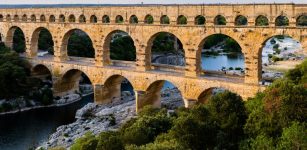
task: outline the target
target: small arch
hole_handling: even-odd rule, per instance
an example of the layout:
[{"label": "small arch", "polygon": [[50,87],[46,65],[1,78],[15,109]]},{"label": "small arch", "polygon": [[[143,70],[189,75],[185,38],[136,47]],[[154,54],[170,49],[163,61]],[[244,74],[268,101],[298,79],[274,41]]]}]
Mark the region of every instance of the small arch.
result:
[{"label": "small arch", "polygon": [[136,15],[132,15],[129,20],[129,23],[132,24],[137,24],[138,23],[138,19]]},{"label": "small arch", "polygon": [[110,23],[110,17],[108,15],[104,15],[102,18],[102,23]]},{"label": "small arch", "polygon": [[187,23],[187,19],[184,15],[180,15],[177,19],[177,24],[180,25],[186,25]]},{"label": "small arch", "polygon": [[160,24],[170,24],[170,20],[168,16],[167,15],[163,15],[160,19]]},{"label": "small arch", "polygon": [[0,14],[0,22],[3,22],[4,20],[4,18],[2,14]]},{"label": "small arch", "polygon": [[11,15],[8,14],[6,17],[6,21],[9,22],[11,21]]},{"label": "small arch", "polygon": [[42,64],[38,64],[38,65],[33,66],[31,70],[31,76],[43,76],[50,79],[51,81],[51,75],[52,77],[51,71],[48,67]]},{"label": "small arch", "polygon": [[79,23],[86,23],[86,18],[83,14],[79,16]]},{"label": "small arch", "polygon": [[209,88],[205,90],[199,95],[197,103],[202,104],[208,104],[210,99],[214,96],[220,93],[228,92],[233,93],[237,96],[242,100],[241,96],[227,89],[220,87],[212,87],[210,88]]},{"label": "small arch", "polygon": [[72,14],[71,14],[68,19],[69,22],[75,22],[76,20],[74,15]]},{"label": "small arch", "polygon": [[214,24],[217,25],[226,25],[227,23],[227,22],[224,16],[220,15],[217,15],[214,20]]},{"label": "small arch", "polygon": [[56,20],[54,15],[50,15],[49,20],[49,22],[55,22],[55,20]]},{"label": "small arch", "polygon": [[94,15],[93,14],[90,18],[90,23],[97,23],[97,17]]},{"label": "small arch", "polygon": [[46,20],[46,19],[45,15],[41,15],[40,18],[40,22],[45,22]]},{"label": "small arch", "polygon": [[269,21],[267,17],[262,15],[261,15],[257,17],[255,23],[256,26],[268,26],[269,25]]},{"label": "small arch", "polygon": [[27,22],[27,15],[25,14],[22,16],[22,20],[23,22]]},{"label": "small arch", "polygon": [[36,22],[36,17],[33,13],[33,16],[32,14],[30,18],[31,22]]},{"label": "small arch", "polygon": [[19,16],[18,15],[14,15],[14,21],[17,22],[19,21]]},{"label": "small arch", "polygon": [[195,16],[195,25],[204,25],[206,22],[206,20],[204,16],[200,15],[199,14],[196,18]]},{"label": "small arch", "polygon": [[62,13],[60,16],[59,14],[59,22],[65,22],[65,17]]},{"label": "small arch", "polygon": [[289,24],[289,20],[286,16],[280,15],[282,16],[278,16],[275,21],[275,26],[288,26]]},{"label": "small arch", "polygon": [[307,26],[307,15],[302,15],[298,17],[296,21],[296,25],[299,26]]},{"label": "small arch", "polygon": [[152,15],[149,14],[145,16],[144,23],[147,24],[153,24],[154,23],[154,19]]},{"label": "small arch", "polygon": [[117,15],[115,19],[115,23],[124,23],[124,20],[122,16],[121,15]]},{"label": "small arch", "polygon": [[248,21],[246,17],[242,15],[238,15],[235,19],[235,25],[238,26],[246,26],[248,23]]}]

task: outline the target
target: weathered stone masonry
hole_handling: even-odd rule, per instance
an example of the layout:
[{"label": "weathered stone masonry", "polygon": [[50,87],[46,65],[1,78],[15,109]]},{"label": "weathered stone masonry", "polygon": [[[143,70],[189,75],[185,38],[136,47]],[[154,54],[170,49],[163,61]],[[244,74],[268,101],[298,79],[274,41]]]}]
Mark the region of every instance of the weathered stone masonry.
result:
[{"label": "weathered stone masonry", "polygon": [[[154,83],[159,80],[168,80],[178,87],[186,101],[187,106],[197,101],[202,92],[214,87],[222,87],[239,94],[245,99],[264,89],[259,83],[261,76],[261,50],[266,40],[276,35],[288,35],[301,43],[307,53],[307,26],[297,26],[297,18],[307,14],[307,5],[287,4],[238,4],[236,5],[155,5],[133,6],[111,6],[64,8],[34,8],[12,9],[0,9],[0,28],[1,38],[8,46],[12,47],[14,30],[18,27],[24,32],[26,43],[26,52],[27,56],[34,66],[41,64],[46,66],[51,72],[53,76],[55,93],[59,94],[76,88],[80,72],[84,72],[91,80],[95,88],[95,102],[100,103],[110,102],[111,98],[119,95],[118,89],[123,76],[132,83],[137,95],[137,104],[139,109],[146,104],[153,104],[159,97],[155,90],[148,90],[153,83],[157,88],[161,85]],[[206,37],[214,34],[225,34],[236,40],[240,45],[245,58],[246,73],[244,79],[240,82],[207,78],[201,75],[201,49]],[[155,35],[161,32],[168,32],[174,34],[182,42],[185,53],[186,66],[183,70],[174,72],[153,71],[151,61],[151,48]],[[116,31],[123,31],[128,33],[135,42],[137,62],[127,65],[131,67],[122,67],[114,66],[109,56],[111,34]],[[95,50],[95,59],[88,63],[73,61],[67,54],[67,42],[74,29],[79,29],[87,33],[91,39]],[[55,53],[52,59],[43,59],[36,57],[39,32],[43,29],[47,29],[52,35]],[[289,26],[275,26],[275,21],[278,16],[286,16],[289,20]],[[265,16],[269,21],[269,26],[256,26],[255,21],[259,15]],[[246,26],[235,26],[235,18],[240,15],[245,16],[248,22]],[[217,14],[226,17],[227,25],[216,25],[214,21]],[[207,19],[204,25],[195,25],[195,18],[200,15]],[[187,24],[183,25],[177,24],[177,17],[184,15],[187,19]],[[169,16],[170,24],[160,24],[161,16]],[[153,16],[154,24],[147,24],[144,20],[147,15]],[[128,21],[134,14],[138,19],[138,24],[132,24]],[[115,18],[122,16],[123,22],[117,23]],[[110,23],[105,21],[106,15],[110,19]]]}]

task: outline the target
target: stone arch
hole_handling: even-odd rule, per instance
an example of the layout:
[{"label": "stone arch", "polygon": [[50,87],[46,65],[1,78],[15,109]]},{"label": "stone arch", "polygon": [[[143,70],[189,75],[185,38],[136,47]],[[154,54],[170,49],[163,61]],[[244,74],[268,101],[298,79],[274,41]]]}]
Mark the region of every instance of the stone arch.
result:
[{"label": "stone arch", "polygon": [[235,93],[240,96],[242,96],[238,94],[237,91],[235,91],[229,88],[219,87],[211,87],[206,89],[198,96],[197,103],[203,104],[207,104],[208,103],[210,98],[216,94],[220,92],[228,91],[234,93]]},{"label": "stone arch", "polygon": [[9,14],[6,15],[6,20],[7,22],[11,22],[11,15]]},{"label": "stone arch", "polygon": [[[302,38],[294,32],[295,33],[289,32],[290,33],[285,32],[281,32],[279,33],[275,33],[268,36],[262,41],[261,42],[261,46],[258,51],[258,59],[260,75],[259,80],[263,82],[260,84],[265,84],[266,81],[268,81],[264,78],[262,77],[267,76],[264,74],[265,72],[263,65],[264,67],[268,61],[264,60],[270,58],[269,54],[271,54],[264,51],[265,48],[270,49],[270,48],[271,47],[267,47],[267,44],[270,44],[272,49],[274,49],[274,46],[272,45],[279,45],[278,47],[275,47],[279,50],[282,50],[286,48],[280,49],[280,45],[278,44],[274,44],[270,43],[273,42],[272,39],[275,38],[274,42],[275,41],[278,41],[275,39],[278,39],[289,38],[293,40],[294,43],[295,41],[297,45],[298,43],[298,48],[295,48],[296,52],[298,50],[302,51],[302,53],[304,53],[303,44],[300,39]],[[272,52],[277,54],[280,52],[273,50]],[[289,45],[290,44],[285,45],[288,47]],[[271,56],[271,57],[273,61],[273,56]],[[306,53],[303,55],[306,56]],[[289,40],[288,43],[290,43]],[[295,52],[292,53],[295,54]],[[277,59],[279,58],[274,58]],[[278,61],[280,60],[275,60]]]},{"label": "stone arch", "polygon": [[[121,94],[124,88],[123,86],[122,86],[124,82],[130,86],[131,86],[130,92],[132,92],[134,88],[134,86],[130,80],[124,76],[122,75],[117,74],[113,74],[113,75],[108,76],[105,80],[102,93],[103,96],[99,103],[108,103],[116,101],[120,101],[121,99]],[[132,95],[134,94],[132,93],[131,93]]]},{"label": "stone arch", "polygon": [[31,73],[32,77],[34,74],[34,76],[39,75],[45,75],[47,74],[52,76],[52,69],[47,66],[43,64],[36,64],[34,67],[33,65],[31,69]]},{"label": "stone arch", "polygon": [[[164,97],[171,96],[172,98],[171,97],[172,100],[176,99],[180,101],[179,105],[181,105],[177,107],[184,106],[184,101],[182,95],[183,94],[182,91],[176,83],[174,82],[162,79],[160,80],[155,80],[147,85],[149,86],[147,88],[146,86],[146,91],[143,93],[138,93],[139,95],[137,99],[137,110],[139,110],[143,108],[143,107],[147,105],[151,105],[155,107],[161,107],[162,97],[163,96]],[[170,85],[172,88],[167,87],[166,89],[165,85],[167,84]],[[172,109],[176,109],[174,108],[169,108]],[[163,90],[163,94],[162,92]]]},{"label": "stone arch", "polygon": [[277,17],[276,16],[275,22],[275,26],[288,26],[289,24],[289,20],[287,16],[281,15]]},{"label": "stone arch", "polygon": [[102,18],[102,23],[110,23],[110,17],[108,15],[104,15]]},{"label": "stone arch", "polygon": [[[84,34],[89,38],[91,46],[91,48],[87,50],[93,50],[93,56],[89,56],[88,58],[94,57],[95,55],[95,49],[93,47],[93,41],[89,33],[88,33],[81,29],[76,28],[72,28],[74,29],[71,29],[64,34],[62,41],[61,49],[59,50],[61,50],[61,54],[64,54],[64,58],[68,57],[69,56],[68,47],[69,40],[72,34],[73,35],[76,31],[80,31],[80,34]],[[71,56],[77,57],[81,57],[79,56],[75,56],[75,54],[71,54]],[[89,53],[86,54],[90,55]],[[86,55],[85,57],[87,57]]]},{"label": "stone arch", "polygon": [[16,13],[16,15],[14,15],[14,21],[17,22],[19,21],[19,17]]},{"label": "stone arch", "polygon": [[197,25],[204,25],[206,22],[206,18],[204,16],[200,15],[196,16],[195,19],[194,24]]},{"label": "stone arch", "polygon": [[31,23],[32,22],[36,22],[36,16],[34,14],[30,16]]},{"label": "stone arch", "polygon": [[83,14],[79,16],[79,23],[86,23],[86,18]]},{"label": "stone arch", "polygon": [[55,20],[56,20],[54,15],[50,15],[49,20],[49,22],[55,22]]},{"label": "stone arch", "polygon": [[43,27],[38,27],[40,28],[36,28],[32,34],[31,37],[31,45],[30,49],[31,53],[30,51],[32,57],[37,55],[38,51],[39,36],[42,30],[45,30],[49,32],[52,38],[52,43],[54,43],[53,36],[49,30],[47,28]]},{"label": "stone arch", "polygon": [[238,26],[244,26],[248,24],[248,22],[247,17],[246,17],[242,15],[238,15],[235,19],[235,25]]},{"label": "stone arch", "polygon": [[227,23],[227,21],[225,17],[221,15],[217,15],[214,19],[214,25],[226,25]]},{"label": "stone arch", "polygon": [[160,24],[170,24],[170,20],[168,16],[166,15],[162,15],[164,16],[161,16],[160,20]]},{"label": "stone arch", "polygon": [[124,23],[124,19],[121,15],[117,15],[115,19],[115,23]]},{"label": "stone arch", "polygon": [[138,19],[136,15],[132,15],[131,17],[130,15],[129,23],[132,24],[137,24],[138,23]]},{"label": "stone arch", "polygon": [[[103,52],[104,56],[103,54],[104,59],[102,60],[106,60],[106,64],[109,64],[111,61],[112,56],[112,55],[111,45],[112,39],[116,37],[116,34],[119,34],[118,37],[126,37],[131,39],[126,39],[133,43],[133,48],[132,46],[131,50],[134,50],[134,58],[128,60],[124,59],[127,61],[134,61],[136,58],[136,54],[135,41],[131,35],[125,31],[121,30],[114,30],[107,34],[107,35],[104,40],[103,46],[104,54]],[[132,54],[126,54],[126,56],[133,57]],[[113,57],[115,59],[112,59],[113,60],[123,60]],[[127,50],[126,52],[128,52]]]},{"label": "stone arch", "polygon": [[76,20],[74,15],[72,13],[70,16],[69,14],[68,21],[71,22],[75,22]]},{"label": "stone arch", "polygon": [[25,22],[27,22],[27,18],[28,19],[26,14],[25,13],[22,17],[22,21]]},{"label": "stone arch", "polygon": [[0,22],[3,22],[4,20],[4,18],[2,14],[0,14]]},{"label": "stone arch", "polygon": [[[167,68],[172,66],[176,66],[180,67],[181,66],[185,66],[185,49],[184,48],[181,40],[179,36],[173,33],[174,32],[160,31],[162,32],[157,32],[150,36],[148,37],[150,37],[147,41],[146,54],[150,54],[148,55],[146,55],[146,66],[150,66],[151,69],[153,62],[152,53],[153,55],[153,49],[154,43],[157,37],[162,34],[166,34],[166,37],[169,37],[167,36],[174,38],[173,40],[174,44],[174,49],[179,52],[179,50],[182,50],[182,54],[184,59],[184,62],[177,64],[182,64],[180,65],[167,65],[166,63],[166,67],[164,64],[163,66]],[[164,69],[159,67],[156,69]],[[172,69],[178,70],[176,68],[176,67]],[[158,66],[162,67],[161,65]],[[175,59],[178,60],[180,59]]]},{"label": "stone arch", "polygon": [[269,25],[269,21],[267,17],[263,15],[259,15],[256,19],[255,21],[255,25],[258,26],[268,26]]},{"label": "stone arch", "polygon": [[187,18],[183,15],[179,15],[181,16],[178,16],[177,20],[177,24],[180,25],[186,25],[187,23]]},{"label": "stone arch", "polygon": [[14,37],[15,32],[17,29],[20,30],[22,35],[23,41],[19,41],[17,42],[21,42],[21,44],[23,44],[24,49],[21,49],[20,53],[21,52],[25,52],[26,49],[25,45],[25,41],[26,43],[25,38],[26,38],[24,32],[20,27],[16,26],[12,26],[7,32],[5,42],[7,46],[14,50],[15,50],[15,46],[17,45],[14,45],[15,38],[14,40],[15,35]]},{"label": "stone arch", "polygon": [[93,14],[90,18],[90,23],[97,23],[97,17],[94,15]]},{"label": "stone arch", "polygon": [[154,19],[152,15],[149,14],[145,16],[144,21],[145,24],[153,24],[154,23]]},{"label": "stone arch", "polygon": [[307,26],[307,14],[303,14],[299,16],[298,16],[296,20],[296,25],[299,26]]},{"label": "stone arch", "polygon": [[41,15],[40,18],[40,22],[45,22],[46,20],[46,19],[45,15]]},{"label": "stone arch", "polygon": [[[198,68],[202,71],[201,72],[210,72],[214,73],[221,72],[225,74],[229,73],[233,70],[242,71],[240,72],[245,71],[246,63],[243,47],[244,46],[235,36],[225,33],[219,33],[215,34],[212,34],[208,35],[204,38],[203,38],[201,42],[199,43],[198,48],[196,55],[196,60]],[[221,37],[218,39],[223,40],[228,39],[232,42],[230,43],[236,42],[228,49],[238,49],[238,51],[233,51],[235,52],[230,51],[227,53],[230,53],[230,57],[229,55],[230,58],[234,57],[240,60],[244,59],[242,64],[240,63],[236,65],[243,65],[241,66],[231,66],[230,63],[228,67],[227,65],[229,64],[223,64],[222,61],[218,63],[215,57],[212,63],[216,63],[223,66],[219,66],[220,69],[215,68],[211,68],[207,66],[207,68],[202,67],[208,64],[202,62],[202,53],[205,47],[209,43],[206,43],[208,39],[215,37],[213,36],[217,36]],[[205,49],[209,49],[212,47],[211,46],[216,46],[214,45],[210,45]],[[235,55],[233,57],[231,53],[238,54],[238,55],[239,56]],[[237,73],[234,74],[237,75],[241,76],[241,74]],[[228,55],[227,55],[224,57],[228,59]],[[212,52],[213,51],[209,50],[208,52]],[[206,55],[206,53],[208,51],[204,51]],[[218,52],[218,56],[219,54],[221,52]],[[207,54],[210,55],[211,55],[211,53]],[[213,55],[216,55],[214,52]],[[221,41],[217,40],[220,42],[223,42]],[[219,65],[215,65],[213,66],[217,66]],[[203,58],[206,59],[206,57]]]},{"label": "stone arch", "polygon": [[79,83],[82,77],[82,73],[83,74],[88,78],[92,85],[94,84],[92,77],[85,71],[78,69],[66,69],[68,70],[64,70],[62,74],[56,82],[55,82],[53,87],[55,95],[57,96],[61,96],[65,95],[69,93],[74,93],[79,92]]},{"label": "stone arch", "polygon": [[62,14],[60,14],[59,17],[59,22],[65,22],[65,16]]}]

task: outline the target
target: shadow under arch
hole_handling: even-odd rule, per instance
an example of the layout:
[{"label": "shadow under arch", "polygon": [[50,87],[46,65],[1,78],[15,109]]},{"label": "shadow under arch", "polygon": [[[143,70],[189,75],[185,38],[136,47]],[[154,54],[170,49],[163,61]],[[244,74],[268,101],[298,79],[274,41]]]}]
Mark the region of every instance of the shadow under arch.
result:
[{"label": "shadow under arch", "polygon": [[45,36],[52,36],[47,38],[51,38],[51,41],[46,41],[48,42],[44,41],[44,42],[49,43],[51,47],[50,51],[53,53],[53,49],[54,43],[53,37],[51,33],[47,28],[43,27],[39,27],[35,29],[31,36],[31,48],[30,46],[31,53],[30,51],[32,57],[33,56],[37,56],[39,48],[39,41],[43,39],[40,39],[42,35],[41,34],[42,32],[46,32],[42,34],[45,34]]},{"label": "shadow under arch", "polygon": [[53,87],[54,91],[54,94],[57,96],[62,96],[73,93],[80,93],[80,83],[84,82],[92,85],[93,82],[89,75],[85,72],[81,70],[77,69],[69,69],[55,82]]},{"label": "shadow under arch", "polygon": [[147,60],[146,62],[146,66],[148,66],[148,69],[152,70],[171,71],[181,73],[183,73],[185,64],[185,50],[181,41],[179,38],[179,36],[173,33],[165,31],[160,31],[162,32],[157,32],[150,36],[150,37],[147,42],[146,53],[145,59]]},{"label": "shadow under arch", "polygon": [[[77,28],[75,28],[70,30],[65,33],[62,40],[61,50],[60,54],[61,53],[63,58],[68,58],[73,59],[73,57],[79,57],[94,58],[95,54],[95,50],[93,47],[93,43],[91,38],[89,35],[89,34],[82,30]],[[73,34],[74,35],[77,36],[72,42],[71,38]],[[88,60],[91,62],[94,60]],[[75,59],[76,61],[79,59]],[[79,41],[74,41],[77,40]],[[77,46],[80,45],[82,46]]]},{"label": "shadow under arch", "polygon": [[50,76],[48,75],[52,76],[52,70],[45,65],[43,64],[38,64],[34,66],[32,66],[31,71],[31,75],[34,76],[48,76],[46,75]]},{"label": "shadow under arch", "polygon": [[102,56],[104,61],[104,64],[118,66],[125,66],[130,67],[134,66],[133,62],[134,63],[136,59],[136,48],[135,46],[133,37],[127,32],[122,30],[113,30],[105,37],[103,45],[104,55]]},{"label": "shadow under arch", "polygon": [[[243,77],[245,74],[245,68],[246,62],[242,48],[242,47],[238,40],[229,35],[225,34],[211,34],[206,37],[200,42],[196,56],[197,65],[201,75],[212,75],[229,76],[227,75],[234,76]],[[244,80],[243,78],[239,80]]]},{"label": "shadow under arch", "polygon": [[101,92],[101,96],[102,95],[98,101],[98,103],[104,103],[102,104],[116,102],[124,100],[130,100],[135,99],[134,94],[134,88],[130,81],[125,77],[121,75],[117,74],[113,75],[112,75],[106,79],[102,90]]},{"label": "shadow under arch", "polygon": [[5,43],[6,45],[7,46],[13,50],[17,51],[15,52],[21,53],[25,52],[26,48],[25,43],[26,45],[25,40],[25,35],[23,31],[20,27],[16,26],[13,26],[7,31]]},{"label": "shadow under arch", "polygon": [[137,111],[141,110],[144,106],[151,105],[159,108],[161,107],[174,110],[175,109],[179,107],[185,106],[183,98],[181,93],[182,93],[176,85],[171,82],[167,80],[156,80],[148,86],[145,92],[146,93],[139,93],[139,97],[137,99]]}]

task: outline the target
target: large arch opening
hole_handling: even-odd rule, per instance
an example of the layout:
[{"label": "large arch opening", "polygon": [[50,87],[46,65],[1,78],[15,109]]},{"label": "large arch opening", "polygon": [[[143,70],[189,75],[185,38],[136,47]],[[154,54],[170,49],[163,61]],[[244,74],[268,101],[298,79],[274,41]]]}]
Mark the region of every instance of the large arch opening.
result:
[{"label": "large arch opening", "polygon": [[[84,58],[94,58],[95,54],[95,51],[93,47],[92,41],[86,32],[83,31],[79,29],[74,29],[69,31],[65,34],[65,35],[63,39],[62,51],[65,51],[70,58],[70,60],[78,61],[85,61],[85,59],[83,59],[81,60],[80,57]],[[87,60],[91,62],[93,61],[91,60]]]},{"label": "large arch opening", "polygon": [[302,15],[298,17],[296,22],[297,26],[307,26],[307,15]]},{"label": "large arch opening", "polygon": [[40,103],[44,105],[48,105],[54,103],[54,98],[52,89],[53,85],[52,78],[51,70],[49,70],[49,68],[44,65],[40,64],[38,64],[31,69],[31,76],[28,80],[28,83],[31,84],[32,89],[30,93],[29,94],[29,99],[34,100],[33,102],[27,105],[31,105],[34,103]]},{"label": "large arch opening", "polygon": [[150,40],[149,41],[148,45],[150,49],[148,50],[151,54],[151,65],[152,69],[156,70],[160,70],[171,71],[169,70],[175,71],[182,72],[184,68],[181,66],[185,66],[185,52],[183,48],[183,46],[181,42],[174,34],[166,32],[159,32],[152,36]]},{"label": "large arch opening", "polygon": [[185,106],[183,98],[180,90],[172,83],[166,80],[158,80],[154,82],[147,88],[146,93],[142,98],[141,100],[138,100],[139,109],[147,105],[152,105],[156,107],[160,107],[165,108],[169,110],[175,110],[176,108],[183,107]]},{"label": "large arch opening", "polygon": [[54,84],[54,93],[56,97],[55,100],[56,103],[66,103],[75,101],[81,98],[82,97],[93,93],[93,87],[92,82],[87,74],[80,70],[76,69],[72,69],[68,71]]},{"label": "large arch opening", "polygon": [[133,62],[134,63],[136,59],[136,49],[134,45],[134,42],[131,36],[126,32],[120,30],[116,30],[116,31],[111,32],[106,38],[104,45],[104,49],[107,50],[109,50],[109,56],[105,56],[110,58],[106,58],[107,60],[111,60],[112,65],[117,66],[126,66],[130,67],[134,66]]},{"label": "large arch opening", "polygon": [[7,34],[7,40],[6,38],[7,43],[9,46],[11,48],[17,52],[18,53],[24,53],[26,49],[25,42],[25,36],[23,32],[20,28],[15,26],[15,27],[10,28]]},{"label": "large arch opening", "polygon": [[200,60],[201,62],[201,74],[208,75],[229,76],[227,75],[234,76],[243,77],[245,73],[245,70],[244,55],[242,51],[241,47],[237,41],[230,37],[226,35],[222,34],[214,34],[205,38],[200,45],[199,56],[201,56]]},{"label": "large arch opening", "polygon": [[271,84],[273,81],[277,79],[282,77],[287,70],[295,68],[295,66],[303,62],[303,61],[306,56],[306,54],[304,54],[304,51],[300,42],[287,35],[277,35],[267,39],[263,44],[263,46],[261,51],[260,60],[262,69],[262,78],[260,84],[265,85]]},{"label": "large arch opening", "polygon": [[32,54],[36,55],[36,53],[38,57],[48,57],[48,53],[49,55],[49,56],[54,54],[54,44],[52,36],[48,29],[42,27],[37,29],[33,32],[31,42],[31,46]]},{"label": "large arch opening", "polygon": [[128,79],[123,76],[119,75],[113,75],[110,77],[105,81],[102,93],[102,96],[98,103],[106,103],[121,102],[134,101],[135,99],[134,89],[132,85]]}]

